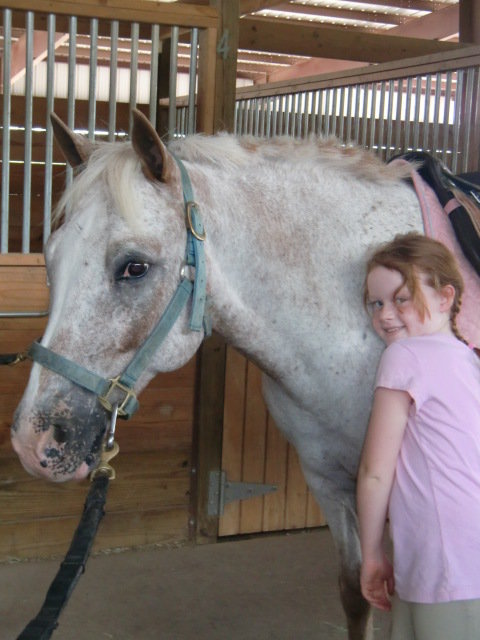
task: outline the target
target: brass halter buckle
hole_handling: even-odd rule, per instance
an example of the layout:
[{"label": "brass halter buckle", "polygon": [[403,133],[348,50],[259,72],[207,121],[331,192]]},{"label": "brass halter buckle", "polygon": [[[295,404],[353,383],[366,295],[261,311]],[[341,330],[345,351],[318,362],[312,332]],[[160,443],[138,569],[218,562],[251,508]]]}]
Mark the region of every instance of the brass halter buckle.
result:
[{"label": "brass halter buckle", "polygon": [[110,385],[105,395],[98,398],[103,407],[112,413],[116,402],[113,405],[110,400],[112,392],[117,389],[125,394],[123,401],[118,406],[118,415],[123,416],[127,415],[125,408],[131,397],[132,398],[136,399],[136,395],[134,391],[119,381],[121,376],[117,376],[116,378],[110,379]]},{"label": "brass halter buckle", "polygon": [[198,207],[198,204],[193,201],[186,202],[186,212],[188,228],[192,234],[197,240],[202,241],[206,240],[206,235],[205,230],[203,233],[199,233],[195,228],[193,224],[192,217],[192,208]]}]

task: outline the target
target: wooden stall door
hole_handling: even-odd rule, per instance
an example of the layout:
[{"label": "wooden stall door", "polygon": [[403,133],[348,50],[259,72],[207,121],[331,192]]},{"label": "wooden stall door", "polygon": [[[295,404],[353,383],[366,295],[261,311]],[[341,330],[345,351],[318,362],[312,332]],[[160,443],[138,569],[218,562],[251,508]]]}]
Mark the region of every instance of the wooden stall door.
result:
[{"label": "wooden stall door", "polygon": [[287,442],[274,423],[266,408],[261,392],[261,373],[258,368],[232,348],[228,346],[226,367],[222,469],[229,481],[274,484],[278,490],[267,495],[225,505],[224,513],[219,522],[219,536],[262,532],[268,532],[321,526],[326,524],[324,516],[305,483],[296,452]]},{"label": "wooden stall door", "polygon": [[[192,361],[178,371],[156,376],[140,396],[140,409],[131,420],[118,422],[116,437],[121,454],[112,462],[118,477],[110,484],[105,517],[102,521],[95,543],[95,550],[121,548],[183,541],[187,539],[190,496],[190,479],[196,360]],[[0,366],[0,560],[64,555],[79,521],[90,482],[54,484],[31,477],[22,467],[11,446],[9,430],[13,413],[20,400],[28,379],[31,363],[25,362],[15,366]],[[0,311],[42,311],[48,309],[48,295],[43,255],[8,254],[0,256]],[[0,354],[22,351],[43,333],[47,318],[0,318]]]}]

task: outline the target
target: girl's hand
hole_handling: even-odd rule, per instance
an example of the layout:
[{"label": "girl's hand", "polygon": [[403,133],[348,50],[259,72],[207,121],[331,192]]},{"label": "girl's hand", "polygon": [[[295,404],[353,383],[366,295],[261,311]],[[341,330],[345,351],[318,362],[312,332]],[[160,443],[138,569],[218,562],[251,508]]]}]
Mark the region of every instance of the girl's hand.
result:
[{"label": "girl's hand", "polygon": [[372,606],[385,611],[391,610],[391,602],[390,597],[394,592],[394,580],[393,567],[383,552],[378,556],[380,557],[367,560],[363,562],[361,570],[361,590],[364,597]]}]

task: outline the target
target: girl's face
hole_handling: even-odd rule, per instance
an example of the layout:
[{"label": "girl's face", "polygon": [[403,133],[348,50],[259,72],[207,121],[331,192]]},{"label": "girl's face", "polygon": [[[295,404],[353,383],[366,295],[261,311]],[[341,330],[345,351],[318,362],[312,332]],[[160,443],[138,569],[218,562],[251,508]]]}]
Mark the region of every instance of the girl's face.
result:
[{"label": "girl's face", "polygon": [[399,339],[408,337],[428,335],[436,333],[452,333],[450,323],[450,310],[454,300],[455,290],[453,286],[447,285],[441,291],[437,291],[427,283],[427,278],[425,274],[419,273],[419,287],[425,303],[425,312],[423,320],[418,308],[413,303],[411,294],[406,285],[402,286],[403,278],[400,272],[380,266],[372,268],[367,278],[368,301],[367,305],[371,314],[373,327],[378,336],[388,345]]}]

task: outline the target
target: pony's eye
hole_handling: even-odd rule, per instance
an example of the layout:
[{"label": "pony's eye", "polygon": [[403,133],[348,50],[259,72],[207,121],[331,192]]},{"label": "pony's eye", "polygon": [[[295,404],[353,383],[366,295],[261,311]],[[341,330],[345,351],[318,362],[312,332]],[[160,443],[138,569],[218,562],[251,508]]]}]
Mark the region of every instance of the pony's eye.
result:
[{"label": "pony's eye", "polygon": [[126,264],[120,271],[118,278],[119,280],[132,279],[132,278],[137,279],[142,278],[146,274],[148,270],[150,265],[145,262],[135,262],[131,261]]}]

